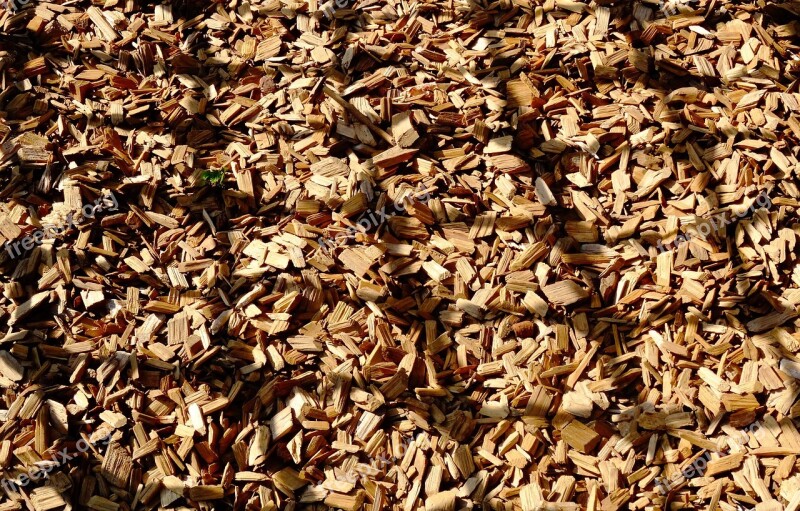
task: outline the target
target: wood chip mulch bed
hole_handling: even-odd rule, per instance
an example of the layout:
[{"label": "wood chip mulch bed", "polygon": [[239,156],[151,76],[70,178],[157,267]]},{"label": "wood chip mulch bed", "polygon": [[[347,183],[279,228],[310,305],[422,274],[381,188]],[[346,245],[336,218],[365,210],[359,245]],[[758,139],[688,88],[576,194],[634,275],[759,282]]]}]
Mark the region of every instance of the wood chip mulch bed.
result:
[{"label": "wood chip mulch bed", "polygon": [[48,2],[9,0],[0,7],[0,412],[0,510],[288,509],[565,511],[800,509],[800,257],[800,56],[800,2],[499,0],[177,1],[173,4],[130,0]]}]

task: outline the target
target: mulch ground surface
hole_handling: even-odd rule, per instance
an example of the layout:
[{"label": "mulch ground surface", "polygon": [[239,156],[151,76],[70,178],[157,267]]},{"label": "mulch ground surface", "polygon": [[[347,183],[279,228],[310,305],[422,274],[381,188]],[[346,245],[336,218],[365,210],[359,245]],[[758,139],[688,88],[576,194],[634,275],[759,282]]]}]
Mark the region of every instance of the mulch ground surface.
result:
[{"label": "mulch ground surface", "polygon": [[0,6],[0,491],[0,511],[83,509],[114,511],[161,509],[448,511],[787,510],[800,510],[800,263],[800,91],[800,3],[763,1],[387,0],[286,0],[154,3],[129,0],[46,2],[15,0]]}]

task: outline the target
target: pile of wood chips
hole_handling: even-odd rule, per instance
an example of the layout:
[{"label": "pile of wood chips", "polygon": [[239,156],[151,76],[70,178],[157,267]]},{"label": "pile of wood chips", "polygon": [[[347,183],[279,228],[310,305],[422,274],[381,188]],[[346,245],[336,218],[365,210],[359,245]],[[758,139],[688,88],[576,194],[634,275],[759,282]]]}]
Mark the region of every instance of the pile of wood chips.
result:
[{"label": "pile of wood chips", "polygon": [[[308,509],[453,511],[459,509],[554,511],[800,509],[800,316],[800,92],[800,2],[710,0],[498,0],[286,0],[66,1],[8,0],[0,10],[0,310],[0,493],[0,511],[179,509],[291,510]],[[17,255],[9,246],[111,193],[120,207],[75,220],[66,231]]]}]

